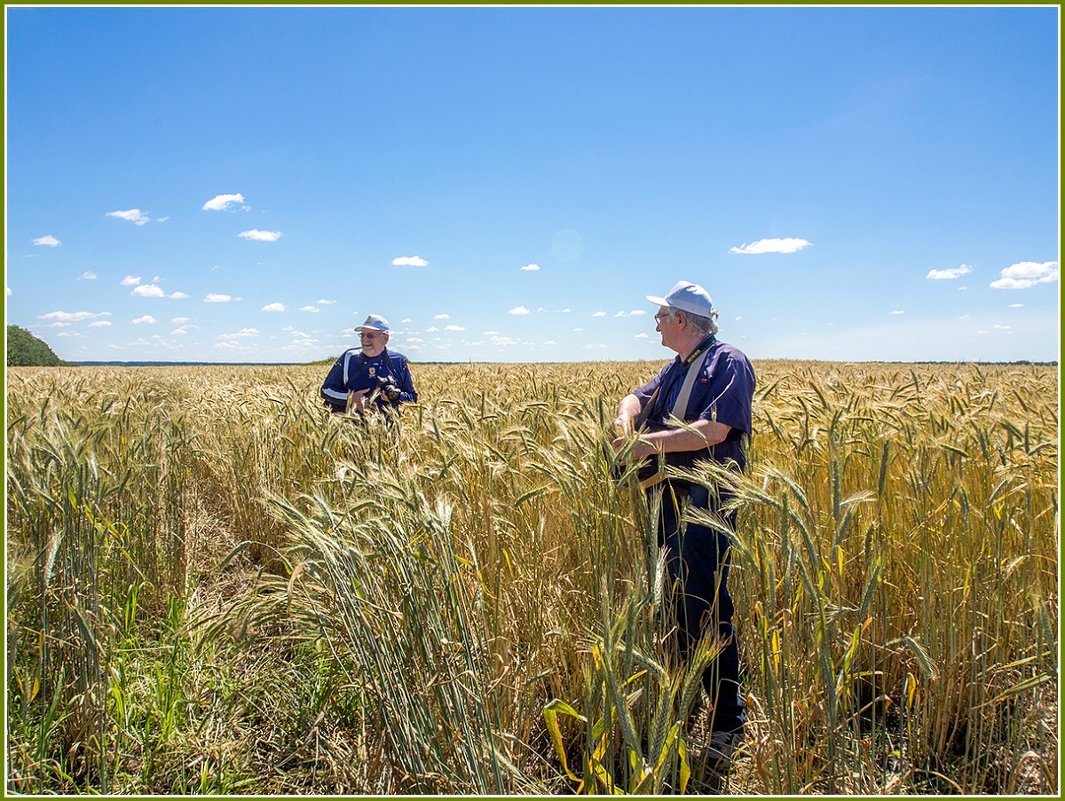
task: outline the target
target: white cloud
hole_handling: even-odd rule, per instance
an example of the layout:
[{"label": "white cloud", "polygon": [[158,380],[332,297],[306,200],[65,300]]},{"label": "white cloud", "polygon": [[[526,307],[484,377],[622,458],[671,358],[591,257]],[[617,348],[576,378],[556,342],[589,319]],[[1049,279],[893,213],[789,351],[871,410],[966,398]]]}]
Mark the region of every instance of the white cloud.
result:
[{"label": "white cloud", "polygon": [[324,299],[320,299],[316,301],[317,304],[326,305],[331,305],[337,302],[334,300]]},{"label": "white cloud", "polygon": [[172,299],[185,299],[189,297],[189,294],[179,291],[175,291],[168,296]]},{"label": "white cloud", "polygon": [[97,280],[97,275],[90,271],[86,271],[80,276],[78,280]]},{"label": "white cloud", "polygon": [[243,205],[245,201],[244,195],[238,193],[232,194],[220,194],[207,201],[203,206],[201,210],[214,211],[220,211],[225,210],[235,205]]},{"label": "white cloud", "polygon": [[449,319],[449,314],[445,313],[441,313],[435,315],[434,319],[440,320],[444,320]]},{"label": "white cloud", "polygon": [[222,294],[212,293],[207,295],[206,295],[203,302],[208,303],[225,303],[235,301],[240,299],[226,294]]},{"label": "white cloud", "polygon": [[1009,308],[1022,308],[1026,305],[1025,304],[1019,303],[1012,303],[1014,304],[1009,304]]},{"label": "white cloud", "polygon": [[901,315],[905,314],[905,310],[893,310],[889,313],[892,315]]},{"label": "white cloud", "polygon": [[283,232],[277,231],[266,231],[255,229],[251,229],[238,233],[239,237],[247,240],[269,242],[275,242],[281,238]]},{"label": "white cloud", "polygon": [[142,297],[164,297],[165,293],[162,288],[154,284],[146,284],[137,286],[132,290],[131,295]]},{"label": "white cloud", "polygon": [[191,318],[185,317],[175,317],[170,320],[170,324],[182,325],[182,324],[190,322]]},{"label": "white cloud", "polygon": [[318,307],[311,305],[306,305],[302,307],[299,309],[304,312],[317,313],[321,311]]},{"label": "white cloud", "polygon": [[112,326],[112,322],[105,320],[96,320],[98,321],[91,322],[88,327],[108,327]]},{"label": "white cloud", "polygon": [[809,241],[799,238],[767,238],[737,247],[732,247],[729,252],[739,254],[765,254],[770,253],[785,254],[799,251],[812,245]]},{"label": "white cloud", "polygon": [[33,239],[32,241],[35,246],[45,246],[54,248],[60,245],[60,240],[49,234]]},{"label": "white cloud", "polygon": [[646,314],[646,310],[633,310],[628,312],[620,311],[613,316],[618,317],[629,317],[642,316]]},{"label": "white cloud", "polygon": [[440,329],[434,326],[431,326],[426,329],[427,334],[428,333],[435,333],[439,331]]},{"label": "white cloud", "polygon": [[119,210],[108,212],[104,216],[113,217],[134,223],[135,225],[142,226],[151,219],[137,208],[126,210]]},{"label": "white cloud", "polygon": [[998,330],[1008,330],[1012,329],[1010,325],[1005,325],[995,324],[993,327]]},{"label": "white cloud", "polygon": [[318,340],[302,333],[300,336],[294,337],[288,345],[283,346],[282,350],[295,352],[307,348],[317,346]]},{"label": "white cloud", "polygon": [[444,331],[462,331],[466,330],[464,327],[452,324],[445,327]]},{"label": "white cloud", "polygon": [[223,340],[228,340],[238,338],[243,338],[257,336],[260,334],[259,330],[254,328],[244,328],[239,331],[234,333],[226,333],[219,335],[218,339]]},{"label": "white cloud", "polygon": [[122,286],[135,286],[141,283],[141,276],[136,276],[126,275],[119,284]]},{"label": "white cloud", "polygon": [[508,311],[508,314],[519,316],[529,315],[530,310],[522,305],[518,306],[513,308]]},{"label": "white cloud", "polygon": [[592,317],[606,317],[607,315],[608,314],[604,311],[599,310],[592,314]]},{"label": "white cloud", "polygon": [[187,331],[182,328],[177,328],[171,332],[171,336],[178,335],[186,335]]},{"label": "white cloud", "polygon": [[520,269],[522,271],[538,271],[541,269],[539,265],[535,263],[530,263],[521,266]]},{"label": "white cloud", "polygon": [[264,305],[261,309],[261,311],[266,312],[282,312],[286,311],[286,306],[282,303],[278,302],[274,302]]},{"label": "white cloud", "polygon": [[973,271],[969,265],[963,264],[958,267],[945,269],[932,269],[927,273],[926,278],[932,280],[954,280],[962,276],[969,274]]},{"label": "white cloud", "polygon": [[635,335],[635,338],[648,338],[648,334],[644,332],[642,332]]},{"label": "white cloud", "polygon": [[156,319],[150,315],[144,315],[144,316],[136,318],[131,321],[134,325],[148,324],[153,325],[157,323]]},{"label": "white cloud", "polygon": [[1000,278],[990,284],[990,288],[1003,289],[1022,289],[1029,288],[1038,284],[1049,283],[1058,280],[1058,262],[1050,261],[1040,263],[1027,261],[1014,264],[1000,271]]},{"label": "white cloud", "polygon": [[63,323],[77,322],[83,320],[106,316],[110,316],[110,312],[94,313],[86,311],[82,311],[70,313],[63,311],[55,311],[38,316],[38,319],[55,321]]},{"label": "white cloud", "polygon": [[392,260],[392,266],[398,266],[426,267],[429,263],[428,261],[418,256],[410,256],[408,257],[397,257]]}]

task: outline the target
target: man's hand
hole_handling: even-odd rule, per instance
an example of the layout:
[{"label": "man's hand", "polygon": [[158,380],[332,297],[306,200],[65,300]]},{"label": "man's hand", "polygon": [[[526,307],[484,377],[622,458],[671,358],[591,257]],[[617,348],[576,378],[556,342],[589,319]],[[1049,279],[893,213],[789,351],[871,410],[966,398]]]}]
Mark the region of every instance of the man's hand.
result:
[{"label": "man's hand", "polygon": [[[630,461],[638,461],[653,456],[658,452],[658,448],[653,444],[642,437],[637,440],[630,456]],[[615,452],[619,452],[630,440],[631,436],[618,436],[611,442]]]},{"label": "man's hand", "polygon": [[355,411],[362,412],[366,411],[369,406],[368,396],[371,390],[369,389],[354,391],[349,392],[347,408],[348,412]]}]

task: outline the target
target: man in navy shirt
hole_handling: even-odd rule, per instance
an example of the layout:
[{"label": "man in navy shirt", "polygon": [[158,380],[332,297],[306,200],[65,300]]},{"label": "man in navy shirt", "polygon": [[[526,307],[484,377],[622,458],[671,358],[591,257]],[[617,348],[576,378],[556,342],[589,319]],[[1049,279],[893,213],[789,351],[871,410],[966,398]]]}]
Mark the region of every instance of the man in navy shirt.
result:
[{"label": "man in navy shirt", "polygon": [[[737,347],[716,340],[718,314],[707,291],[696,284],[680,280],[665,297],[646,296],[661,308],[655,317],[662,345],[678,353],[653,379],[621,400],[614,424],[623,435],[614,440],[614,447],[621,450],[636,429],[637,438],[632,460],[657,459],[659,454],[675,454],[718,462],[741,472],[745,468],[747,442],[752,430],[752,403],[756,377],[748,359]],[[742,741],[746,718],[739,683],[739,649],[732,623],[733,603],[728,591],[729,539],[708,527],[680,521],[685,507],[716,511],[727,498],[725,491],[667,478],[648,492],[662,492],[658,541],[666,550],[670,579],[679,589],[674,599],[680,658],[690,657],[702,636],[717,634],[725,647],[703,674],[702,683],[710,703],[710,736],[705,754],[717,768],[727,767]],[[735,527],[735,512],[725,516],[731,530]]]},{"label": "man in navy shirt", "polygon": [[415,402],[417,397],[407,359],[400,353],[387,350],[390,330],[387,320],[377,314],[370,314],[362,325],[355,328],[360,335],[361,347],[348,350],[341,355],[331,369],[322,386],[320,393],[327,407],[336,414],[350,410],[362,413],[375,406],[380,409],[395,408],[404,402]]}]

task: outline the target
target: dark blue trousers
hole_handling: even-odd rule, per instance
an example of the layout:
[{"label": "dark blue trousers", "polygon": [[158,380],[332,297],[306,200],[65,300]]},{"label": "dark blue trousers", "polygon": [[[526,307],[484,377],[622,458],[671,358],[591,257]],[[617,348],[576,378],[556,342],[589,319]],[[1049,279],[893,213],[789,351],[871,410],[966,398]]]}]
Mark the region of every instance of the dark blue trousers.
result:
[{"label": "dark blue trousers", "polygon": [[[659,525],[659,545],[665,547],[676,631],[676,645],[680,658],[686,661],[704,634],[712,635],[716,631],[725,647],[702,675],[702,683],[712,706],[712,731],[735,731],[746,723],[745,708],[739,685],[740,664],[738,642],[732,622],[734,607],[727,586],[730,556],[728,538],[704,526],[679,522],[686,504],[696,508],[709,509],[717,505],[707,488],[672,482],[665,483]],[[735,514],[725,518],[734,529]]]}]

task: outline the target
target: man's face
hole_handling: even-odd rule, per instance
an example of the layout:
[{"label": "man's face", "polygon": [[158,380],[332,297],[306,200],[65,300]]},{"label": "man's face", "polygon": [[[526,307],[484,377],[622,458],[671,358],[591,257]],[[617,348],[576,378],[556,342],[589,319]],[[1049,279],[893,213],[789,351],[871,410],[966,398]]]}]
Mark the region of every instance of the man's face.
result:
[{"label": "man's face", "polygon": [[677,346],[679,336],[682,331],[682,324],[677,311],[667,307],[660,307],[659,312],[655,315],[656,329],[661,335],[661,344],[665,347],[679,351]]},{"label": "man's face", "polygon": [[372,358],[381,354],[384,350],[390,334],[365,329],[360,332],[360,338],[362,350],[365,356]]}]

